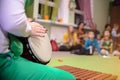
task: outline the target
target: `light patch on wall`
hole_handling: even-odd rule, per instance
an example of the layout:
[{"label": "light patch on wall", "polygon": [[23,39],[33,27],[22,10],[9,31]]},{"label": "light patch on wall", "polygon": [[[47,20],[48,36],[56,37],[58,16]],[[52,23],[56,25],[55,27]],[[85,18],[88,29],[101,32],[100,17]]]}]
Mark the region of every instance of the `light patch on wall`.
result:
[{"label": "light patch on wall", "polygon": [[51,29],[50,39],[54,39],[58,42],[56,43],[61,43],[62,41],[63,36],[64,32],[68,31],[67,30],[67,27],[64,27],[60,26],[62,27],[52,26]]}]

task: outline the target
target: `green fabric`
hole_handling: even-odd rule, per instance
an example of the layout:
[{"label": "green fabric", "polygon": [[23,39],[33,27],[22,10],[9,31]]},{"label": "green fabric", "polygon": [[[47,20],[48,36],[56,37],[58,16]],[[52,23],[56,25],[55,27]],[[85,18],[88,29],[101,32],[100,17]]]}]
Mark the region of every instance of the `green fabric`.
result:
[{"label": "green fabric", "polygon": [[23,46],[22,44],[16,36],[9,34],[8,35],[10,42],[10,48],[11,52],[4,54],[0,54],[0,80],[75,80],[75,77],[71,74],[68,72],[55,68],[50,67],[40,64],[35,63],[27,60],[19,56],[22,54],[23,50]]},{"label": "green fabric", "polygon": [[50,67],[40,64],[34,63],[23,58],[14,56],[13,54],[9,52],[8,54],[0,54],[0,80],[75,80],[74,76],[71,74],[65,71],[58,69]]},{"label": "green fabric", "polygon": [[104,41],[102,45],[103,46],[111,47],[109,46],[111,46],[111,42],[109,41]]},{"label": "green fabric", "polygon": [[25,9],[27,9],[27,7],[31,5],[34,1],[35,0],[25,0]]},{"label": "green fabric", "polygon": [[[13,55],[17,56],[20,56],[23,52],[23,45],[19,39],[15,36],[11,34],[8,34],[8,35],[10,42],[10,50],[14,53],[16,53]],[[34,0],[26,0],[25,3],[25,9],[28,9],[26,8],[32,4]]]},{"label": "green fabric", "polygon": [[43,20],[45,15],[46,17],[46,14],[49,18],[50,17],[50,13],[51,9],[47,4],[49,0],[45,0],[45,4],[41,4],[41,16]]},{"label": "green fabric", "polygon": [[45,0],[44,11],[44,16],[48,15],[46,16],[48,16],[49,12],[48,14],[48,7],[50,6],[47,6],[48,0]]},{"label": "green fabric", "polygon": [[54,21],[56,20],[58,12],[58,8],[60,4],[60,0],[54,0],[55,4],[55,7],[53,8],[51,20]]},{"label": "green fabric", "polygon": [[19,39],[15,36],[11,34],[8,34],[9,39],[10,43],[9,46],[10,44],[10,49],[14,54],[16,56],[20,56],[23,52],[23,45]]},{"label": "green fabric", "polygon": [[34,3],[33,5],[34,0],[25,0],[25,10],[27,17],[32,18],[33,18],[33,13]]},{"label": "green fabric", "polygon": [[41,13],[40,14],[42,19],[44,19],[44,6],[45,5],[41,4]]}]

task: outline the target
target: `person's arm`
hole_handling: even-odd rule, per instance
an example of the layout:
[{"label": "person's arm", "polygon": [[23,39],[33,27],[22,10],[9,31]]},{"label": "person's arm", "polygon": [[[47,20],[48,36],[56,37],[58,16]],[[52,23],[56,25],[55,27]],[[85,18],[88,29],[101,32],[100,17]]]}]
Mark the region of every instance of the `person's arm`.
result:
[{"label": "person's arm", "polygon": [[66,31],[63,36],[63,40],[61,41],[65,44],[68,43],[68,36]]},{"label": "person's arm", "polygon": [[80,41],[77,36],[77,33],[75,31],[73,38],[74,36],[74,44],[79,44],[80,42]]},{"label": "person's arm", "polygon": [[86,50],[89,49],[89,41],[88,38],[85,42],[85,45],[84,46]]},{"label": "person's arm", "polygon": [[110,53],[114,52],[113,51],[113,41],[114,40],[110,39],[110,45],[109,50],[110,48]]},{"label": "person's arm", "polygon": [[102,48],[103,40],[100,40],[99,46],[101,47],[99,48]]},{"label": "person's arm", "polygon": [[14,35],[19,36],[26,37],[30,35],[31,30],[31,26],[30,25],[28,21],[27,23],[27,19],[24,8],[24,1],[26,0],[2,0],[1,3],[2,1],[1,7],[2,5],[1,14],[1,23],[3,30]]},{"label": "person's arm", "polygon": [[113,30],[112,31],[112,36],[115,37],[119,37],[120,35],[120,34],[117,34],[117,31]]},{"label": "person's arm", "polygon": [[96,46],[98,53],[99,55],[100,53],[100,47],[97,40],[95,40]]},{"label": "person's arm", "polygon": [[104,39],[102,39],[101,42],[101,48],[103,49],[107,49],[105,48],[107,47],[103,46],[104,42]]}]

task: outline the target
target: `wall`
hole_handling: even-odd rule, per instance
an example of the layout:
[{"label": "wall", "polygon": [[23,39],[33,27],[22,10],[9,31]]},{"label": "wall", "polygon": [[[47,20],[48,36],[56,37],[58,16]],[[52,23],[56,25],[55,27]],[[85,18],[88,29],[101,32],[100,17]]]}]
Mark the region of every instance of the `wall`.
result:
[{"label": "wall", "polygon": [[63,24],[59,25],[61,24],[48,23],[47,21],[45,22],[43,22],[39,21],[40,24],[44,25],[44,27],[46,27],[48,31],[48,36],[49,34],[50,39],[53,39],[57,41],[57,43],[61,44],[60,43],[62,42],[63,34],[67,31],[67,27],[70,25],[61,25]]},{"label": "wall", "polygon": [[109,1],[111,0],[93,0],[93,21],[97,24],[98,28],[97,26],[98,30],[100,30],[101,33],[104,29],[105,24],[108,23],[108,18],[109,12],[108,14],[109,10]]},{"label": "wall", "polygon": [[[97,29],[101,31],[99,32],[103,32],[104,27],[108,20],[108,16],[109,6],[109,0],[94,0],[92,1],[93,5],[92,8],[93,6],[92,12],[93,10],[93,16],[92,14],[94,22],[98,25]],[[57,42],[61,42],[61,39],[63,34],[66,30],[67,27],[61,26],[56,26],[48,24],[42,24],[47,27],[48,31],[48,33],[51,39],[56,38],[57,40]],[[33,13],[34,16],[32,17],[36,18],[37,16],[37,6],[38,8],[37,2],[39,2],[39,0],[34,0],[36,1],[35,4],[36,2],[34,9],[34,13],[33,11],[34,15]],[[69,16],[69,22],[72,23],[73,23],[74,18],[74,14],[73,16],[71,15],[75,13],[73,12],[68,12],[70,13]]]},{"label": "wall", "polygon": [[58,18],[62,18],[63,19],[63,23],[68,23],[69,19],[69,7],[68,9],[69,1],[71,0],[61,0],[60,2],[60,6],[58,12]]}]

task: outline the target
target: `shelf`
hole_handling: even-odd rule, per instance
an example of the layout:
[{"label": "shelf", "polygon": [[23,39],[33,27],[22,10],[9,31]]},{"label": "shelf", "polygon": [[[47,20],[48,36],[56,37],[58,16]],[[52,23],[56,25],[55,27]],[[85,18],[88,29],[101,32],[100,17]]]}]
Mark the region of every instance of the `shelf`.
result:
[{"label": "shelf", "polygon": [[[67,27],[71,25],[75,27],[77,27],[77,25],[76,24],[72,24],[62,23],[55,21],[57,22],[49,20],[38,19],[37,22],[47,24],[60,26],[65,27]],[[88,30],[92,30],[91,29],[89,26],[85,26],[84,29]]]},{"label": "shelf", "polygon": [[[47,5],[53,7],[55,7],[55,3],[51,1],[47,1]],[[44,4],[45,6],[46,1],[43,0],[39,0],[39,1],[40,4]]]},{"label": "shelf", "polygon": [[38,19],[37,22],[50,24],[55,25],[61,26],[65,27],[63,26],[67,27],[71,25],[75,27],[77,27],[77,25],[73,24],[62,23],[55,21],[48,20]]}]

